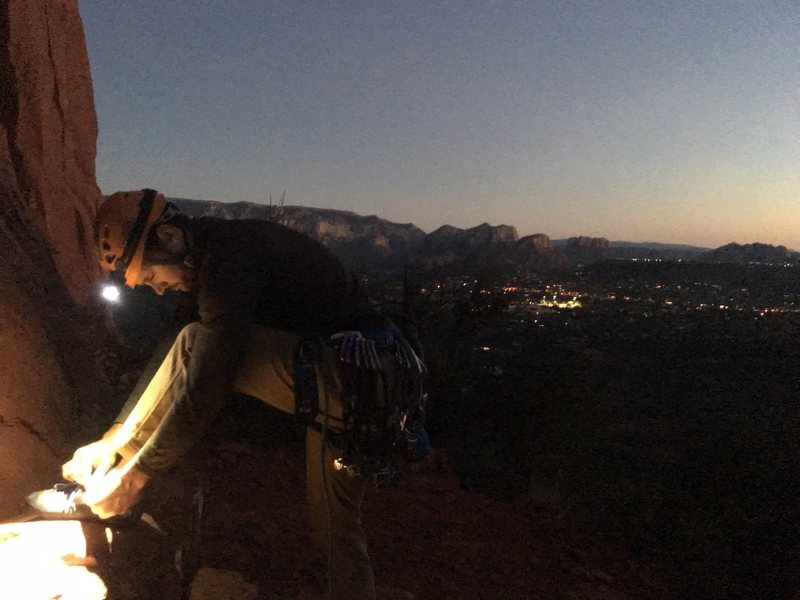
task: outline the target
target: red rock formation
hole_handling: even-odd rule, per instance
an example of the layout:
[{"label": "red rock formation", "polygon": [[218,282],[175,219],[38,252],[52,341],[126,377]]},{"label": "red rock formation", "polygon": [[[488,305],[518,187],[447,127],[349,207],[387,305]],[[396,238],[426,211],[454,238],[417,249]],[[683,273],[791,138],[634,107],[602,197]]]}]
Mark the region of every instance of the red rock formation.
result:
[{"label": "red rock formation", "polygon": [[80,404],[98,402],[106,388],[95,360],[95,346],[91,341],[96,319],[75,302],[89,300],[96,268],[90,253],[92,230],[90,224],[101,196],[94,180],[96,129],[88,62],[76,1],[0,0],[0,257],[0,472],[0,518],[17,512],[26,492],[54,482],[60,464],[70,450],[66,441]]},{"label": "red rock formation", "polygon": [[530,246],[541,252],[554,250],[554,246],[551,239],[546,234],[540,233],[529,235],[530,236],[525,236],[518,241],[517,247]]},{"label": "red rock formation", "polygon": [[514,248],[516,261],[530,269],[548,269],[559,268],[565,266],[567,262],[565,257],[553,244],[551,239],[546,234],[541,233],[525,236],[519,239]]},{"label": "red rock formation", "polygon": [[1,119],[4,131],[0,138],[0,156],[11,161],[22,196],[22,209],[45,237],[59,273],[73,297],[83,302],[87,299],[97,275],[91,253],[92,221],[101,198],[95,179],[95,162],[97,129],[87,51],[76,0],[4,0],[0,5],[0,28],[4,50],[2,69],[4,99]]}]

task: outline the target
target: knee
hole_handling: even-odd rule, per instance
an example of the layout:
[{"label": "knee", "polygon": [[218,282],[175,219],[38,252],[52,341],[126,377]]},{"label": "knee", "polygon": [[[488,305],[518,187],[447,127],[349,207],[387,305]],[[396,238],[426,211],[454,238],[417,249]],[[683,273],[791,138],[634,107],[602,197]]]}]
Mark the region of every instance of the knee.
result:
[{"label": "knee", "polygon": [[192,322],[181,329],[176,339],[176,343],[186,348],[190,349],[198,339],[202,336],[204,327],[200,322]]}]

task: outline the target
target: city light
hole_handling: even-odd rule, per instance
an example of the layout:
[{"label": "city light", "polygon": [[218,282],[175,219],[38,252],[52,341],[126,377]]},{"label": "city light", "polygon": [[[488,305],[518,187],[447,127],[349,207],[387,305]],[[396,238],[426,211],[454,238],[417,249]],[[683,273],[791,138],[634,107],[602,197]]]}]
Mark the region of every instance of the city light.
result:
[{"label": "city light", "polygon": [[566,301],[560,300],[554,295],[552,301],[544,298],[539,302],[539,305],[544,307],[571,310],[582,308],[582,304],[580,301],[578,296]]}]

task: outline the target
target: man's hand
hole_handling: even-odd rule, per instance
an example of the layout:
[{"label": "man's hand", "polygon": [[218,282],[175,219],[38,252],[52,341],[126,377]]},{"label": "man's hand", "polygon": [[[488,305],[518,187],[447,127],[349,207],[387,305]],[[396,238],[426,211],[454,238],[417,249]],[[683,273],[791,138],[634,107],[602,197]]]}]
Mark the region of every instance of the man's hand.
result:
[{"label": "man's hand", "polygon": [[77,449],[70,460],[62,466],[62,476],[67,480],[77,482],[85,487],[93,477],[101,477],[114,467],[118,459],[117,450],[118,445],[114,435],[120,428],[120,424],[115,424],[104,435],[102,439]]},{"label": "man's hand", "polygon": [[92,512],[102,519],[107,519],[114,516],[124,514],[137,502],[150,479],[146,474],[135,467],[132,461],[117,468],[112,469],[102,477],[92,477],[81,497],[82,503],[88,505]]},{"label": "man's hand", "polygon": [[105,440],[100,440],[77,449],[70,460],[62,466],[62,474],[65,479],[86,486],[93,477],[102,476],[112,469],[118,458],[116,446]]}]

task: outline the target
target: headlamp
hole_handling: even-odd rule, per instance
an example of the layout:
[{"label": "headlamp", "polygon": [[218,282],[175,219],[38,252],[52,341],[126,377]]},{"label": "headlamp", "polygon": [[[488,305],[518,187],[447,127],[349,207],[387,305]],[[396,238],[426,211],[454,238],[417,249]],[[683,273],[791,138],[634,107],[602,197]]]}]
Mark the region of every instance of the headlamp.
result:
[{"label": "headlamp", "polygon": [[119,302],[122,294],[122,287],[124,284],[124,272],[114,271],[108,277],[101,286],[101,296],[106,300],[114,303]]},{"label": "headlamp", "polygon": [[104,299],[110,302],[118,302],[121,295],[121,291],[117,285],[104,284],[101,291],[101,294]]}]

